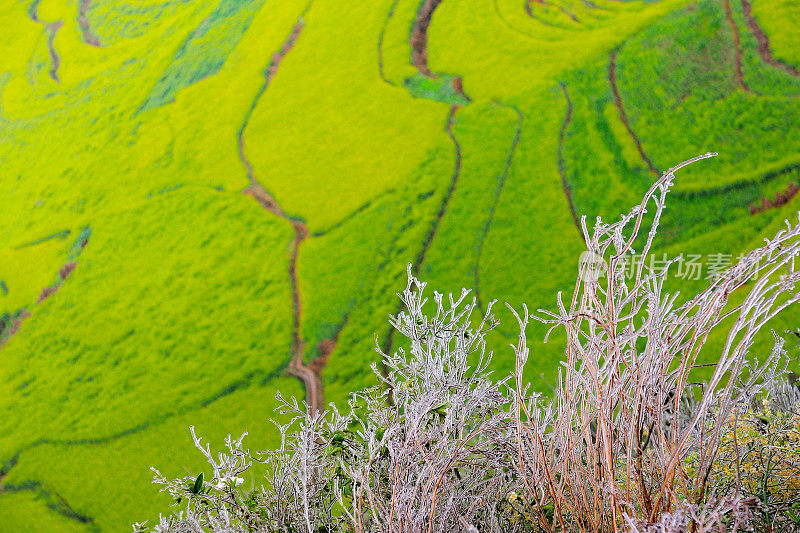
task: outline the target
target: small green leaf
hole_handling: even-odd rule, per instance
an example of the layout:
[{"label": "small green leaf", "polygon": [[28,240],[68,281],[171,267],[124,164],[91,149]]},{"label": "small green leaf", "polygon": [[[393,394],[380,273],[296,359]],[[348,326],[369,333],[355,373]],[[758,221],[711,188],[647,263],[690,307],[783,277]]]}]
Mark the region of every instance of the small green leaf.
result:
[{"label": "small green leaf", "polygon": [[552,520],[554,513],[555,509],[554,504],[546,504],[542,506],[542,510],[544,515],[548,520]]},{"label": "small green leaf", "polygon": [[434,412],[443,418],[446,416],[448,408],[452,406],[450,402],[446,402],[431,410],[433,412]]},{"label": "small green leaf", "polygon": [[194,483],[194,485],[192,489],[192,493],[196,495],[199,494],[202,489],[203,483],[203,473],[201,472],[196,479]]},{"label": "small green leaf", "polygon": [[332,444],[335,445],[340,446],[344,444],[346,438],[344,432],[340,431],[336,431],[331,441]]}]

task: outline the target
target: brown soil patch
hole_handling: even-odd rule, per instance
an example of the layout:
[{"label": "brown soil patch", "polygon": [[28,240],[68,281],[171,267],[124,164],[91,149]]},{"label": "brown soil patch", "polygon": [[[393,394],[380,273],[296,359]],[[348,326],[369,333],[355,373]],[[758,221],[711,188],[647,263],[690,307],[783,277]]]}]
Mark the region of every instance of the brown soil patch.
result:
[{"label": "brown soil patch", "polygon": [[55,285],[43,288],[38,298],[36,303],[38,304],[57,292],[61,284],[57,284]]},{"label": "brown soil patch", "polygon": [[412,49],[412,62],[419,71],[426,76],[430,77],[434,77],[427,64],[427,43],[428,37],[427,32],[434,12],[442,0],[425,0],[419,10],[413,26],[409,41]]},{"label": "brown soil patch", "polygon": [[336,339],[324,339],[318,343],[317,348],[319,355],[309,362],[308,366],[315,374],[320,375],[322,370],[327,364],[329,357],[336,347]]},{"label": "brown soil patch", "polygon": [[81,30],[84,41],[88,44],[95,47],[100,47],[101,45],[99,39],[91,30],[89,22],[86,13],[91,3],[91,0],[81,0],[80,3],[79,10],[78,23]]},{"label": "brown soil patch", "polygon": [[[256,182],[247,187],[241,192],[252,197],[266,210],[281,218],[287,218],[277,203],[266,191],[260,184]],[[252,170],[248,161],[244,160],[245,166],[249,169],[249,173],[251,176],[251,181],[255,181],[252,175]],[[243,153],[244,145],[241,145],[241,153]]]},{"label": "brown soil patch", "polygon": [[758,51],[764,61],[775,68],[781,69],[795,77],[800,77],[800,72],[793,67],[775,59],[772,54],[769,44],[769,40],[767,36],[755,20],[752,14],[752,5],[750,0],[742,0],[742,7],[744,16],[748,26],[756,39],[758,44]]},{"label": "brown soil patch", "polygon": [[758,204],[754,203],[749,205],[749,213],[752,217],[756,214],[788,204],[800,191],[800,187],[795,183],[791,182],[784,191],[777,193],[776,194],[774,199],[770,200],[762,196]]},{"label": "brown soil patch", "polygon": [[73,272],[77,265],[77,263],[73,261],[65,264],[59,271],[59,276],[62,281],[67,279],[68,276]]},{"label": "brown soil patch", "polygon": [[49,33],[48,38],[48,47],[52,66],[49,72],[52,79],[57,82],[61,82],[58,73],[58,69],[60,65],[60,59],[54,47],[54,40],[58,31],[63,25],[63,21],[61,20],[51,24],[47,24],[46,27]]},{"label": "brown soil patch", "polygon": [[[428,46],[428,31],[434,11],[440,5],[442,0],[426,0],[422,5],[415,20],[409,40],[409,43],[412,49],[412,62],[419,72],[425,76],[433,79],[437,76],[429,68],[427,63],[428,59],[427,44]],[[470,98],[463,92],[463,80],[459,77],[455,77],[452,82],[452,86],[456,93],[470,101]]]},{"label": "brown soil patch", "polygon": [[0,336],[0,350],[9,340],[9,339],[15,335],[19,329],[23,321],[31,315],[27,310],[24,310],[18,318],[12,320],[11,324],[7,331],[4,331],[2,336]]}]

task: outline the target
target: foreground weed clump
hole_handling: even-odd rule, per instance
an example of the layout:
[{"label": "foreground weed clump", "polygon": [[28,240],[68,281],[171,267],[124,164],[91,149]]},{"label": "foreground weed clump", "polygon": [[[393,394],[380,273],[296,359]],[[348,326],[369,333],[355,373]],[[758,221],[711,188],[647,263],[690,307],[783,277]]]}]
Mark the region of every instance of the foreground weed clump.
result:
[{"label": "foreground weed clump", "polygon": [[[525,333],[530,314],[512,310],[520,325],[514,373],[498,381],[491,374],[484,335],[497,324],[490,306],[476,319],[476,302],[465,289],[457,299],[434,293],[434,308],[427,312],[424,284],[409,273],[407,287],[400,296],[406,308],[390,321],[411,347],[382,355],[383,368],[372,367],[382,386],[354,392],[344,413],[332,405],[324,414],[281,398],[282,411],[293,419],[279,428],[283,443],[277,450],[253,453],[243,447],[242,439],[227,438],[227,451],[216,456],[191,433],[212,468],[211,478],[189,476],[170,480],[156,470],[156,479],[184,510],[159,522],[152,532],[276,532],[445,532],[612,531],[651,532],[783,531],[799,523],[800,427],[798,390],[783,379],[788,364],[782,340],[776,336],[773,352],[761,360],[748,354],[755,337],[771,318],[800,298],[795,260],[800,250],[800,225],[789,226],[712,281],[702,293],[681,300],[663,289],[671,264],[655,272],[647,260],[675,171],[689,162],[667,172],[649,191],[642,202],[612,225],[598,220],[591,234],[583,223],[587,249],[571,299],[557,298],[557,312],[541,311],[534,318],[566,331],[565,357],[552,398],[530,392],[522,376],[530,354]],[[712,330],[722,328],[728,335],[722,352],[714,354],[708,381],[697,381],[699,353]],[[256,462],[266,465],[266,482],[260,489],[242,488],[243,474]]]}]

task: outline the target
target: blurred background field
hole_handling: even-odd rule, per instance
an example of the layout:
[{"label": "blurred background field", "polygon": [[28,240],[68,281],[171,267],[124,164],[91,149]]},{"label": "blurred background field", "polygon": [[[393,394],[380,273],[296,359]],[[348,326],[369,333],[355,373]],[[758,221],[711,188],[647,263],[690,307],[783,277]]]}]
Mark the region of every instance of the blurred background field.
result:
[{"label": "blurred background field", "polygon": [[[800,185],[800,53],[796,38],[800,9],[790,0],[615,1],[609,0],[370,0],[5,0],[0,3],[0,273],[0,531],[118,531],[169,510],[168,500],[150,485],[150,466],[182,465],[189,474],[202,467],[189,439],[189,424],[213,443],[247,429],[252,447],[275,446],[279,437],[272,424],[275,392],[303,397],[303,383],[286,372],[299,345],[304,362],[320,369],[326,401],[342,402],[353,389],[374,384],[375,340],[395,348],[402,340],[389,336],[388,314],[396,312],[408,261],[440,293],[471,288],[484,306],[490,299],[553,309],[556,291],[572,289],[582,243],[574,216],[614,218],[634,204],[659,174],[684,159],[713,149],[721,155],[680,172],[661,227],[658,252],[736,256],[772,234],[799,209],[791,185]],[[543,328],[530,326],[534,386],[544,392],[557,374],[559,339],[542,345]],[[499,307],[500,327],[492,339],[497,371],[511,369],[515,322]],[[413,28],[422,11],[435,6],[425,37],[426,65],[413,63]],[[279,216],[243,193],[253,180],[262,186],[285,216]],[[775,320],[777,332],[800,326],[796,308]],[[703,279],[672,281],[687,293],[704,285]],[[301,222],[308,235],[300,243],[290,221]],[[711,359],[721,340],[713,337],[704,354]],[[769,334],[754,349],[769,349]]]}]

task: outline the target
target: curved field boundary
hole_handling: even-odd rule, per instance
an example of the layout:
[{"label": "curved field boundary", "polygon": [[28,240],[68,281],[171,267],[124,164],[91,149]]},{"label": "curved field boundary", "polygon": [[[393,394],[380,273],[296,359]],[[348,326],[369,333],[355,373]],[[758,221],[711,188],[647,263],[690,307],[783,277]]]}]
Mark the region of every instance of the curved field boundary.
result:
[{"label": "curved field boundary", "polygon": [[[420,252],[417,256],[414,264],[415,272],[419,272],[421,265],[424,261],[426,253],[434,237],[454,192],[460,175],[462,159],[461,146],[454,134],[453,127],[459,105],[453,104],[450,109],[446,125],[446,131],[454,145],[455,151],[454,169],[448,189],[432,226],[427,234]],[[420,8],[410,35],[409,42],[412,48],[412,62],[420,73],[431,78],[436,77],[429,69],[427,63],[427,43],[428,37],[427,32],[434,12],[443,0],[425,0]],[[462,88],[461,78],[456,77],[453,81],[453,87],[455,91],[469,101]]]},{"label": "curved field boundary", "polygon": [[[793,172],[800,171],[800,162],[795,162],[776,169],[767,171],[752,179],[744,179],[724,186],[694,191],[672,191],[671,193],[677,198],[690,199],[702,196],[712,196],[723,195],[739,189],[767,184],[775,181],[779,178]],[[799,184],[792,180],[785,189],[775,193],[774,200],[761,196],[759,200],[749,203],[747,207],[750,217],[774,208],[778,208],[791,202],[800,191]]]},{"label": "curved field boundary", "polygon": [[[454,145],[455,151],[454,169],[449,186],[434,220],[423,241],[422,246],[413,263],[414,274],[418,274],[424,261],[428,250],[435,236],[441,221],[444,216],[457,184],[461,169],[462,157],[461,146],[454,134],[453,129],[456,114],[459,107],[457,104],[451,104],[446,127],[447,133]],[[429,70],[427,63],[427,32],[435,10],[440,4],[442,0],[424,0],[419,9],[409,37],[409,44],[412,50],[411,62],[421,75],[434,79],[436,75]],[[387,355],[392,349],[395,331],[391,326],[387,333],[381,349]],[[470,100],[463,91],[461,78],[455,77],[453,81],[453,89],[469,103]],[[385,377],[388,371],[381,357],[378,366]],[[403,303],[399,302],[394,314],[401,312]],[[390,393],[387,397],[389,403],[392,404],[392,397]],[[389,15],[393,15],[394,5]]]},{"label": "curved field boundary", "polygon": [[58,73],[58,68],[59,70],[61,60],[54,46],[54,40],[57,33],[63,25],[63,21],[60,20],[50,24],[46,24],[47,31],[49,32],[48,39],[48,47],[52,66],[49,72],[50,76],[55,82],[60,83],[60,79]]},{"label": "curved field boundary", "polygon": [[541,17],[536,15],[533,10],[531,1],[527,1],[525,6],[526,14],[531,18],[539,23],[543,25],[552,28],[563,29],[565,28],[560,28],[551,22]]},{"label": "curved field boundary", "polygon": [[462,153],[461,146],[454,134],[453,128],[457,111],[460,106],[452,105],[448,116],[446,130],[448,135],[452,141],[455,149],[454,168],[448,189],[442,202],[435,218],[423,242],[422,248],[415,259],[414,266],[414,271],[415,275],[419,273],[421,267],[424,262],[426,254],[436,234],[441,221],[445,215],[451,199],[456,189],[461,170],[462,160]]},{"label": "curved field boundary", "polygon": [[480,292],[480,262],[482,255],[484,244],[494,219],[496,209],[503,191],[521,135],[524,120],[524,116],[520,110],[516,106],[499,102],[495,102],[497,105],[511,109],[517,114],[518,119],[513,140],[506,159],[503,171],[498,180],[498,183],[495,189],[493,201],[490,207],[488,216],[478,240],[476,258],[474,268],[474,290],[479,309],[485,309],[482,303]]},{"label": "curved field boundary", "polygon": [[17,451],[15,455],[10,459],[5,462],[0,469],[0,495],[4,491],[4,487],[3,482],[6,477],[11,470],[17,465],[21,451]]},{"label": "curved field boundary", "polygon": [[[501,11],[498,0],[494,0],[493,3],[495,12],[498,18],[502,23],[505,27],[519,35],[529,39],[535,39],[534,36],[512,25],[506,18]],[[550,25],[545,22],[542,21],[546,25]]]},{"label": "curved field boundary", "polygon": [[525,10],[527,14],[529,17],[533,17],[532,3],[535,1],[538,3],[542,3],[542,0],[526,0],[525,5]]},{"label": "curved field boundary", "polygon": [[[38,305],[51,296],[56,293],[63,283],[75,269],[77,265],[77,260],[81,253],[88,243],[91,232],[91,228],[87,227],[81,232],[73,246],[69,256],[63,266],[59,268],[57,281],[52,285],[47,286],[42,289],[36,303]],[[16,317],[12,318],[7,331],[0,330],[0,350],[17,332],[25,319],[31,316],[31,313],[24,307]],[[21,247],[34,245],[59,235],[55,234],[54,236],[50,236],[33,243],[27,243]],[[65,232],[68,236],[69,231]]]},{"label": "curved field boundary", "polygon": [[[41,482],[33,480],[25,481],[19,485],[11,485],[3,486],[3,481],[13,468],[18,464],[21,454],[44,445],[67,446],[95,446],[111,443],[131,435],[137,434],[154,425],[162,424],[175,417],[206,407],[223,398],[237,391],[247,389],[257,381],[263,386],[286,372],[287,363],[267,374],[254,372],[242,379],[226,387],[209,398],[195,403],[181,412],[173,411],[159,416],[154,420],[147,421],[109,436],[98,438],[70,439],[49,439],[43,438],[28,444],[19,450],[8,460],[0,466],[0,495],[5,491],[10,493],[22,490],[33,490],[42,486]],[[92,523],[94,519],[85,516],[85,523]],[[82,515],[69,516],[69,514],[61,513],[70,518],[75,518]],[[63,498],[57,495],[61,502],[66,503]]]},{"label": "curved field boundary", "polygon": [[[422,75],[432,79],[436,78],[437,74],[431,72],[428,66],[427,61],[428,30],[434,13],[437,7],[441,4],[442,0],[425,0],[420,7],[409,38],[409,43],[412,49],[412,63]],[[462,97],[468,102],[472,100],[463,92],[463,82],[461,77],[455,76],[452,80],[452,85],[454,92]],[[455,113],[452,109],[450,113]]]},{"label": "curved field boundary", "polygon": [[616,49],[611,52],[608,73],[608,77],[612,92],[614,101],[619,113],[620,119],[625,126],[635,144],[640,156],[651,172],[658,178],[661,174],[646,154],[637,135],[636,135],[631,126],[624,108],[620,93],[616,81],[616,63],[619,49]]},{"label": "curved field boundary", "polygon": [[795,162],[774,170],[767,171],[755,178],[751,179],[744,179],[722,186],[707,189],[703,189],[691,191],[671,191],[671,194],[679,198],[692,198],[705,195],[725,194],[731,191],[754,185],[764,184],[790,172],[796,170],[800,170],[800,162]]},{"label": "curved field boundary", "polygon": [[[542,20],[535,16],[533,12],[532,4],[535,3],[539,4],[543,6],[554,6],[550,3],[543,0],[527,0],[525,4],[525,8],[527,15],[538,20]],[[581,24],[581,22],[576,15],[559,4],[556,4],[555,6],[563,13],[572,19],[576,23]],[[596,8],[596,5],[592,5],[591,7]]]},{"label": "curved field boundary", "polygon": [[357,208],[337,222],[326,228],[317,231],[309,235],[314,238],[318,237],[322,237],[342,227],[346,224],[354,219],[358,215],[370,208],[371,206],[384,198],[397,192],[396,188],[389,188],[370,200],[366,202]]},{"label": "curved field boundary", "polygon": [[735,64],[736,62],[735,78],[737,85],[747,92],[754,93],[746,83],[744,79],[742,64],[743,55],[740,36],[738,28],[733,19],[733,15],[730,0],[723,0],[726,15],[726,19],[732,31],[733,35],[735,50]]},{"label": "curved field boundary", "polygon": [[[58,493],[46,489],[41,481],[31,480],[24,481],[18,485],[3,485],[3,481],[14,467],[18,464],[21,454],[44,445],[67,446],[95,446],[111,443],[131,435],[137,434],[154,425],[164,423],[170,419],[207,406],[239,390],[248,389],[257,379],[261,385],[265,385],[285,372],[287,365],[283,365],[267,375],[251,373],[244,379],[229,385],[206,400],[196,402],[186,410],[179,412],[171,412],[117,433],[101,438],[67,439],[40,439],[31,443],[19,450],[8,460],[0,466],[0,495],[4,492],[13,493],[25,490],[38,491],[43,495],[50,508],[68,518],[75,519],[90,526],[92,531],[98,531],[92,517],[78,513]],[[53,501],[52,495],[57,498]]]},{"label": "curved field boundary", "polygon": [[563,191],[565,195],[573,221],[582,241],[584,237],[580,221],[577,215],[570,189],[566,176],[564,153],[564,144],[566,133],[572,120],[573,110],[572,103],[567,90],[566,84],[562,83],[560,86],[564,95],[567,105],[566,113],[560,131],[557,156],[558,158],[558,167]]},{"label": "curved field boundary", "polygon": [[[48,508],[64,517],[81,523],[87,526],[92,533],[99,533],[100,530],[92,517],[79,513],[69,504],[65,498],[55,491],[47,488],[40,481],[29,481],[19,485],[10,485],[6,487],[5,491],[9,493],[14,493],[26,491],[34,492],[45,501]],[[0,493],[2,489],[0,486]]]},{"label": "curved field boundary", "polygon": [[23,321],[30,316],[30,313],[24,308],[17,312],[17,316],[11,320],[6,329],[0,330],[0,350],[2,350],[3,346],[8,342],[10,338],[14,336],[20,328]]},{"label": "curved field boundary", "polygon": [[[449,203],[456,189],[461,170],[462,160],[462,155],[461,146],[454,134],[453,129],[456,114],[459,106],[452,105],[448,116],[446,130],[448,135],[452,141],[455,149],[454,168],[449,186],[436,215],[425,237],[421,248],[414,261],[412,266],[414,275],[418,275],[425,260],[426,255],[435,237],[441,222],[446,213]],[[391,326],[382,347],[383,353],[388,354],[392,349],[395,330]],[[380,367],[385,376],[387,370],[381,359]],[[401,301],[395,311],[395,315],[402,310],[403,305]]]},{"label": "curved field boundary", "polygon": [[20,454],[25,451],[46,443],[46,441],[42,440],[30,445],[22,450],[17,451],[15,455],[5,463],[0,471],[0,496],[3,492],[14,493],[25,491],[37,492],[47,503],[47,507],[65,517],[82,523],[90,527],[90,531],[94,532],[98,532],[99,528],[95,525],[92,517],[78,513],[61,495],[54,491],[46,489],[40,481],[26,481],[18,485],[4,485],[3,482],[10,471],[18,464]]},{"label": "curved field boundary", "polygon": [[240,159],[246,171],[250,185],[242,191],[256,200],[262,208],[276,216],[291,223],[295,235],[290,244],[290,254],[288,270],[292,296],[292,326],[291,357],[287,370],[289,374],[298,378],[303,382],[306,392],[306,401],[312,410],[322,410],[324,402],[323,387],[320,374],[329,353],[316,364],[306,366],[303,361],[304,343],[300,333],[302,310],[297,273],[297,263],[299,247],[310,234],[304,221],[290,218],[256,178],[251,164],[247,157],[244,134],[257,104],[275,76],[282,61],[295,45],[305,25],[302,18],[311,7],[314,0],[310,0],[278,52],[274,53],[264,73],[264,82],[253,101],[237,134]]},{"label": "curved field boundary", "polygon": [[17,245],[12,248],[15,250],[19,250],[30,247],[35,246],[48,241],[55,239],[64,240],[71,234],[71,230],[67,229],[48,235],[44,237],[40,238]]},{"label": "curved field boundary", "polygon": [[783,206],[791,202],[794,197],[800,192],[800,189],[795,182],[790,182],[786,189],[775,194],[774,199],[770,200],[763,196],[761,198],[760,203],[753,203],[749,205],[749,213],[752,217],[756,214],[764,212],[770,209],[775,209]]},{"label": "curved field boundary", "polygon": [[396,87],[397,85],[386,77],[384,69],[383,56],[383,43],[388,26],[394,14],[396,7],[400,0],[394,0],[385,19],[379,36],[377,48],[379,73],[380,78],[386,83]]},{"label": "curved field boundary", "polygon": [[430,78],[434,77],[433,73],[429,70],[427,63],[427,44],[428,36],[427,34],[432,18],[434,12],[442,0],[425,0],[419,9],[409,39],[409,43],[412,49],[412,62],[421,73]]},{"label": "curved field boundary", "polygon": [[58,69],[60,65],[60,58],[54,47],[54,40],[58,31],[63,25],[63,19],[52,23],[46,23],[40,20],[38,16],[38,6],[41,0],[34,0],[28,9],[28,13],[31,20],[44,26],[48,34],[47,43],[52,68],[48,71],[50,76],[55,82],[60,83],[60,79],[58,75]]},{"label": "curved field boundary", "polygon": [[91,0],[81,0],[79,7],[78,23],[85,43],[95,47],[100,47],[101,44],[99,39],[92,31],[86,14],[91,4]]},{"label": "curved field boundary", "polygon": [[756,39],[758,45],[757,48],[759,53],[764,61],[771,66],[784,71],[795,77],[800,77],[800,71],[793,67],[774,58],[769,45],[769,40],[765,32],[760,27],[752,15],[752,7],[751,0],[741,0],[743,14],[748,26]]}]

